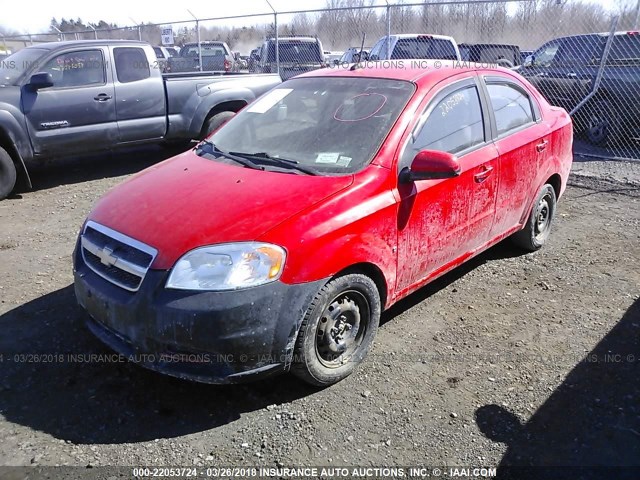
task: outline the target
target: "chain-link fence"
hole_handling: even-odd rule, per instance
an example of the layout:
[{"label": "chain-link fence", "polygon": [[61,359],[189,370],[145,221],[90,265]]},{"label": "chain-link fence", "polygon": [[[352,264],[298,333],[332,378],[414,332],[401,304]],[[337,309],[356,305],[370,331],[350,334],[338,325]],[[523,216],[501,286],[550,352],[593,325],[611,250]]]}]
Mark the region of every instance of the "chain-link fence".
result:
[{"label": "chain-link fence", "polygon": [[[374,0],[327,0],[327,8],[302,11],[280,11],[273,9],[250,16],[198,19],[189,12],[193,19],[160,24],[141,24],[127,27],[93,26],[80,31],[62,31],[54,25],[49,33],[1,37],[4,50],[14,50],[41,42],[108,38],[146,41],[154,45],[181,49],[155,48],[162,66],[167,72],[220,70],[259,73],[279,73],[285,79],[311,69],[359,60],[362,50],[362,59],[459,58],[465,61],[494,62],[516,70],[534,84],[551,103],[565,108],[574,118],[576,153],[586,156],[633,159],[640,159],[640,36],[639,32],[640,0],[620,0],[602,5],[586,0],[481,0],[468,1],[440,0],[428,2],[379,4]],[[457,51],[451,41],[438,35],[454,38],[458,46]]]}]

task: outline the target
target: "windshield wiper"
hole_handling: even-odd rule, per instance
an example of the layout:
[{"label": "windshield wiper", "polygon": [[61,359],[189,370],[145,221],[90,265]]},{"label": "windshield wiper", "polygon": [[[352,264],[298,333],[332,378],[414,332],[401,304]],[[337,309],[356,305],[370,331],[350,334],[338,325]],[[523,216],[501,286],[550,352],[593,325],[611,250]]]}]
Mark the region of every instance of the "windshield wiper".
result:
[{"label": "windshield wiper", "polygon": [[309,175],[318,175],[317,171],[309,167],[301,166],[299,161],[295,160],[277,157],[272,156],[265,152],[248,153],[242,152],[229,152],[231,155],[238,156],[243,158],[259,160],[264,162],[265,160],[269,163],[276,166],[281,166],[287,168],[294,169]]},{"label": "windshield wiper", "polygon": [[211,147],[212,151],[224,157],[232,160],[248,168],[260,170],[264,170],[263,166],[257,164],[249,159],[242,158],[238,156],[228,152],[223,151],[217,147],[214,143],[208,140],[205,140],[196,147],[196,150],[199,150],[204,153],[211,153],[204,151],[203,146],[207,146]]}]

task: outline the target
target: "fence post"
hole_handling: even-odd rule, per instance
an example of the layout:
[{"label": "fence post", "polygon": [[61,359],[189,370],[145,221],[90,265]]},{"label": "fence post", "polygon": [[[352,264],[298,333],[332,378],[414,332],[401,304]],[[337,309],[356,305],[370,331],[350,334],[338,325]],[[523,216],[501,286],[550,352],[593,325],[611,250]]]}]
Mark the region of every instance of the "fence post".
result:
[{"label": "fence post", "polygon": [[5,53],[8,52],[8,48],[7,47],[5,35],[2,35],[3,45]]},{"label": "fence post", "polygon": [[391,25],[391,6],[387,0],[387,5],[386,10],[387,16],[386,21],[387,19],[387,26],[386,53],[386,59],[390,59],[390,47]]},{"label": "fence post", "polygon": [[199,19],[188,9],[187,8],[188,13],[195,19],[196,27],[196,32],[198,47],[199,69],[199,71],[203,71],[202,55],[201,44],[201,37],[199,23]]},{"label": "fence post", "polygon": [[[265,0],[269,6],[272,10],[274,15],[275,42],[275,53],[276,71],[279,76],[280,72],[279,46],[278,20],[277,12],[272,5],[269,0]],[[269,54],[267,50],[267,61]]]},{"label": "fence post", "polygon": [[618,18],[616,15],[612,21],[609,35],[606,42],[598,70],[590,93],[571,110],[570,115],[572,116],[590,100],[598,91],[609,54],[618,23]]}]

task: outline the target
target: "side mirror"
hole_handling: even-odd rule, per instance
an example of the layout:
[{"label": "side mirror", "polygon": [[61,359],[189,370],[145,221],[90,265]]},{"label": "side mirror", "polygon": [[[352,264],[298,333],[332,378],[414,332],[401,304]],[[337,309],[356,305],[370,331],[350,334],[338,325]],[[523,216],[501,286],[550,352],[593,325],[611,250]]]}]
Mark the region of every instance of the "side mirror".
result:
[{"label": "side mirror", "polygon": [[400,183],[408,183],[421,180],[450,178],[458,176],[461,170],[459,163],[455,155],[447,152],[432,150],[423,150],[418,153],[413,160],[410,167],[405,167],[400,173]]},{"label": "side mirror", "polygon": [[535,57],[532,55],[530,55],[526,57],[523,63],[523,67],[531,67],[534,65]]},{"label": "side mirror", "polygon": [[33,90],[37,90],[50,87],[54,85],[53,76],[49,73],[40,72],[32,75],[27,86]]}]

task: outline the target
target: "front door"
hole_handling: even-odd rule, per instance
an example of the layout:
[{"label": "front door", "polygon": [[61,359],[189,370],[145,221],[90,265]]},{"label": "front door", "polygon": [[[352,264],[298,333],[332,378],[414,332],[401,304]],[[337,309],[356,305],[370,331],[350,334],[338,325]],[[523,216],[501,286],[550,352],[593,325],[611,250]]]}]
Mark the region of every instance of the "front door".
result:
[{"label": "front door", "polygon": [[77,152],[91,152],[107,148],[117,141],[117,126],[113,83],[106,67],[108,51],[99,47],[72,50],[58,54],[48,60],[37,71],[52,74],[54,86],[34,91],[25,85],[22,94],[22,106],[34,150],[37,155],[66,155]]},{"label": "front door", "polygon": [[433,98],[424,109],[425,120],[417,129],[401,156],[400,169],[410,165],[412,159],[420,150],[438,150],[456,154],[461,167],[460,175],[450,179],[417,181],[398,185],[400,200],[398,219],[398,264],[397,287],[398,293],[413,289],[442,272],[461,262],[488,241],[495,210],[495,203],[498,181],[498,153],[492,142],[480,99],[477,76],[473,75],[448,87]]}]

